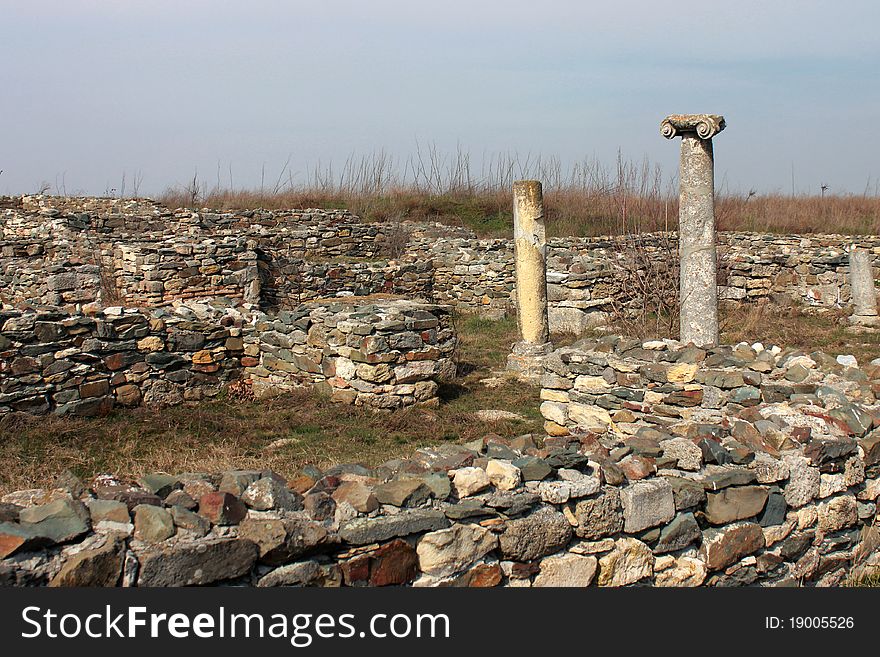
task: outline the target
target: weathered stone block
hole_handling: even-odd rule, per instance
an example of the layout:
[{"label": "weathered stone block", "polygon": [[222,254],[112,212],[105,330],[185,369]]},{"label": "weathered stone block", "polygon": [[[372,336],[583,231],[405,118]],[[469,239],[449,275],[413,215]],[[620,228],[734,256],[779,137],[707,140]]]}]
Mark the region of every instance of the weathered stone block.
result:
[{"label": "weathered stone block", "polygon": [[703,532],[703,540],[700,549],[700,555],[710,571],[719,570],[728,566],[745,556],[751,554],[764,547],[765,543],[763,532],[758,524],[749,522],[741,522],[716,529],[708,529]]},{"label": "weathered stone block", "polygon": [[664,479],[654,479],[634,483],[622,489],[620,495],[624,518],[624,532],[633,533],[668,522],[675,516],[675,507],[672,486]]}]

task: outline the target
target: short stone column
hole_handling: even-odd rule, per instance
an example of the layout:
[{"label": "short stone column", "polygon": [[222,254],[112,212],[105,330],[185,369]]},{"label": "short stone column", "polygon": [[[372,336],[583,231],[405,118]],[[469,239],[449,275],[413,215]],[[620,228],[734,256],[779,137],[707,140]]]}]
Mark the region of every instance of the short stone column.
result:
[{"label": "short stone column", "polygon": [[860,326],[876,326],[880,325],[878,314],[877,300],[870,254],[864,249],[853,247],[849,253],[849,277],[852,295],[853,307],[853,312],[849,323]]},{"label": "short stone column", "polygon": [[243,292],[243,303],[255,306],[259,306],[262,296],[260,275],[259,270],[258,243],[254,240],[248,240],[246,243],[246,251],[242,258],[247,264],[244,271]]},{"label": "short stone column", "polygon": [[514,345],[513,352],[508,359],[508,369],[517,372],[521,379],[533,380],[539,377],[543,369],[539,360],[550,351],[546,272],[546,237],[541,183],[535,180],[515,181],[513,189],[514,201],[514,238],[517,314],[521,342]]},{"label": "short stone column", "polygon": [[680,284],[679,291],[680,313],[680,340],[685,343],[692,342],[697,345],[717,344],[719,337],[714,201],[714,167],[712,137],[725,128],[725,121],[722,116],[705,114],[691,115],[670,115],[661,122],[661,134],[669,140],[679,135],[682,139],[680,161],[680,199],[679,222]]}]

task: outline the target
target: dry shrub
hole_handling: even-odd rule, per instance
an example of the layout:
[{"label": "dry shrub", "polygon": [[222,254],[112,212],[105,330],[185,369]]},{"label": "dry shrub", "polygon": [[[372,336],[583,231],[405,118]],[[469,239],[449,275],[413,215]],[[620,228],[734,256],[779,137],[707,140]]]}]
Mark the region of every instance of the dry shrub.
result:
[{"label": "dry shrub", "polygon": [[615,330],[626,335],[642,338],[651,337],[676,337],[678,333],[679,293],[679,277],[680,267],[676,237],[668,233],[650,235],[644,234],[633,234],[614,240],[616,294],[612,295],[611,310],[611,322]]}]

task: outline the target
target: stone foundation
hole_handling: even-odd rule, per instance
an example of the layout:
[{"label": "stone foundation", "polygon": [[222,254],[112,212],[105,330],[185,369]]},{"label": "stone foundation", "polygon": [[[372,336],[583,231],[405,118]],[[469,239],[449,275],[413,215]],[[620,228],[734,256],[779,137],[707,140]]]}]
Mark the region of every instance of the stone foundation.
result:
[{"label": "stone foundation", "polygon": [[233,380],[262,395],[279,393],[294,387],[317,385],[335,400],[381,408],[394,408],[417,403],[436,403],[438,382],[455,374],[451,355],[456,343],[447,308],[392,299],[382,299],[350,305],[341,302],[313,303],[273,315],[220,304],[177,304],[172,308],[148,310],[118,307],[90,308],[88,313],[68,313],[56,307],[37,310],[0,310],[0,415],[16,411],[40,414],[87,416],[107,414],[114,406],[169,405],[216,396]]}]

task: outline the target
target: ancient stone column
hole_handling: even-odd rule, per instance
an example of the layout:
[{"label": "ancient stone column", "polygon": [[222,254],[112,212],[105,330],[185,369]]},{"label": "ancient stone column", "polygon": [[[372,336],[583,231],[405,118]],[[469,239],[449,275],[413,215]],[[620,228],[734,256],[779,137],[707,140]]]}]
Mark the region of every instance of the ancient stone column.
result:
[{"label": "ancient stone column", "polygon": [[725,119],[719,115],[698,114],[694,115],[670,115],[661,122],[661,134],[667,138],[681,137],[680,174],[679,248],[680,258],[680,340],[685,343],[692,342],[697,345],[717,344],[719,338],[717,292],[717,275],[714,204],[714,167],[712,137],[725,128]]},{"label": "ancient stone column", "polygon": [[517,306],[517,317],[522,341],[515,344],[508,358],[507,369],[516,373],[522,381],[537,381],[543,372],[542,358],[552,349],[549,339],[549,326],[547,302],[546,265],[546,239],[543,212],[542,187],[540,181],[529,180],[514,182],[514,240]]},{"label": "ancient stone column", "polygon": [[864,326],[877,326],[880,322],[878,315],[877,301],[870,255],[866,250],[854,247],[849,252],[849,275],[854,309],[849,321],[853,324]]},{"label": "ancient stone column", "polygon": [[542,186],[539,181],[528,180],[514,182],[514,238],[518,321],[523,342],[534,344],[545,344],[549,339],[549,327],[547,303],[546,264],[546,241],[543,208]]}]

